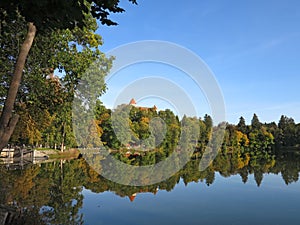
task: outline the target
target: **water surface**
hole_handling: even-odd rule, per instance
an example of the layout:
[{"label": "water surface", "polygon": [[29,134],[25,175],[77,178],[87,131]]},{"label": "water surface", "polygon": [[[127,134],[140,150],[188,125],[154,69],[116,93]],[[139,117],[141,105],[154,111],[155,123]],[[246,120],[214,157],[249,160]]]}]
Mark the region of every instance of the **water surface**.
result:
[{"label": "water surface", "polygon": [[300,185],[298,181],[300,166],[300,156],[296,154],[284,154],[274,158],[250,160],[248,165],[242,165],[229,156],[218,156],[206,171],[198,171],[199,160],[191,160],[183,169],[167,180],[157,184],[141,187],[134,187],[117,184],[102,177],[83,159],[67,161],[60,161],[38,165],[30,165],[21,170],[9,170],[5,167],[1,167],[0,194],[0,212],[15,212],[15,221],[22,221],[18,224],[106,224],[142,225],[165,224],[235,224],[239,225],[244,224],[300,224]]}]

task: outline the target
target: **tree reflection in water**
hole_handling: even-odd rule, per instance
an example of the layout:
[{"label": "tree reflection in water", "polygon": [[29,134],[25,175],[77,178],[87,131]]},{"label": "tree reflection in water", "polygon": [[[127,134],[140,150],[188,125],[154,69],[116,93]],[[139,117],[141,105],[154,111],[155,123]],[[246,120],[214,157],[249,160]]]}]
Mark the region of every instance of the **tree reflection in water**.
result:
[{"label": "tree reflection in water", "polygon": [[214,183],[216,172],[225,177],[229,177],[233,175],[240,175],[242,183],[247,183],[249,175],[253,173],[257,186],[260,186],[263,180],[264,174],[269,173],[281,175],[286,185],[298,181],[300,168],[300,155],[296,152],[278,151],[271,154],[248,154],[244,155],[231,153],[220,153],[210,166],[205,171],[199,171],[199,163],[200,159],[192,159],[186,164],[184,168],[165,181],[152,185],[140,187],[134,187],[122,185],[112,182],[100,176],[84,159],[80,159],[68,161],[60,161],[39,165],[32,165],[28,166],[23,170],[8,170],[3,167],[1,168],[0,191],[0,211],[3,215],[9,211],[14,222],[10,221],[10,224],[84,224],[83,216],[80,210],[83,205],[83,196],[82,192],[83,188],[90,190],[95,193],[101,193],[107,191],[113,192],[117,195],[123,197],[128,197],[132,202],[137,194],[143,192],[149,192],[155,194],[161,190],[172,191],[181,179],[186,185],[191,182],[205,182],[208,186]]}]

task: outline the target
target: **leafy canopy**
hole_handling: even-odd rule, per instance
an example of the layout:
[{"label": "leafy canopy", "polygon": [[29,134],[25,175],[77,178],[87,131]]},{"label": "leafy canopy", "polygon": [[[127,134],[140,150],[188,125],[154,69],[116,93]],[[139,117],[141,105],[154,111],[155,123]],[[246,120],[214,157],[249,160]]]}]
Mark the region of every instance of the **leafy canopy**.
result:
[{"label": "leafy canopy", "polygon": [[[68,28],[72,29],[76,26],[81,28],[85,26],[85,14],[90,12],[93,17],[100,20],[102,24],[111,25],[116,25],[117,23],[109,19],[110,13],[120,13],[124,12],[124,9],[118,6],[120,0],[79,0],[75,1],[65,0],[41,0],[37,1],[33,0],[1,0],[0,4],[0,8],[5,10],[9,15],[14,15],[18,12],[24,17],[27,22],[32,22],[36,26],[38,30],[43,31],[50,29],[64,29]],[[136,4],[136,0],[128,0],[133,3]]]}]

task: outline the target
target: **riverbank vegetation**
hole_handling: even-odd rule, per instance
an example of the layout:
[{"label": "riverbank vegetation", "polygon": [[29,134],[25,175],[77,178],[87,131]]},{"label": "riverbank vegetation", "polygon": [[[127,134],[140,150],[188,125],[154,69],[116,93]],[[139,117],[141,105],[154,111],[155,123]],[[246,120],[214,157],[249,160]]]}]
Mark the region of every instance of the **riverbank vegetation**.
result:
[{"label": "riverbank vegetation", "polygon": [[[42,126],[38,125],[44,114],[29,126],[28,124],[28,114],[20,112],[21,117],[19,125],[13,134],[11,140],[11,144],[22,144],[38,146],[42,146],[50,148],[59,147],[63,144],[69,148],[96,147],[103,146],[111,151],[117,158],[134,165],[145,164],[153,164],[168,157],[176,148],[190,145],[194,150],[193,158],[200,158],[212,136],[215,126],[211,117],[205,114],[203,118],[189,117],[185,116],[181,119],[168,109],[164,110],[159,110],[152,108],[145,108],[137,107],[127,104],[122,105],[113,110],[107,108],[98,100],[96,105],[94,117],[96,132],[91,133],[85,141],[85,145],[81,145],[76,142],[72,128],[71,119],[68,120],[68,129],[61,127],[58,122],[60,116],[56,114],[48,115],[52,118],[47,120],[47,126]],[[265,123],[261,122],[256,114],[254,114],[250,124],[246,124],[245,120],[242,116],[236,125],[227,123],[224,135],[221,140],[222,144],[219,150],[222,154],[236,154],[246,162],[249,156],[258,155],[272,155],[276,149],[285,149],[289,151],[300,148],[300,124],[295,123],[293,119],[283,115],[278,122]],[[116,124],[113,120],[120,122],[120,124]],[[36,112],[24,110],[28,113]],[[33,128],[36,132],[31,132]],[[68,113],[71,118],[71,112]],[[35,114],[37,118],[39,114]],[[25,128],[30,127],[31,130]]]}]

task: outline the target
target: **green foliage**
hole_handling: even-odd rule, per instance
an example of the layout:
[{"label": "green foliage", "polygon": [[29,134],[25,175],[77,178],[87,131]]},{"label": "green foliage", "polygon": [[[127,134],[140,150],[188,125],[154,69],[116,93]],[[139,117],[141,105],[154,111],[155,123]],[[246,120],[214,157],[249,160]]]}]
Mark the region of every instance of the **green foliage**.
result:
[{"label": "green foliage", "polygon": [[2,106],[8,90],[10,80],[14,70],[14,66],[16,62],[16,57],[18,54],[20,46],[27,32],[26,27],[26,23],[22,17],[18,14],[13,15],[9,14],[4,10],[0,8],[0,32],[1,36],[0,41],[0,65],[1,63],[0,72],[0,105]]},{"label": "green foliage", "polygon": [[237,125],[238,130],[242,132],[243,133],[247,133],[248,129],[244,118],[242,117],[241,116]]},{"label": "green foliage", "polygon": [[254,113],[253,117],[251,121],[251,129],[252,129],[256,130],[257,128],[257,130],[261,128],[262,125],[259,120],[257,115]]},{"label": "green foliage", "polygon": [[[39,35],[31,50],[31,54],[28,58],[24,75],[17,98],[16,111],[21,117],[18,125],[12,137],[11,142],[22,144],[54,146],[63,144],[69,146],[76,146],[72,128],[72,117],[71,113],[73,97],[75,89],[84,74],[91,79],[95,79],[90,82],[98,89],[93,89],[97,96],[101,95],[105,90],[104,77],[110,68],[112,63],[112,58],[106,58],[104,54],[100,52],[99,48],[102,43],[101,37],[94,32],[97,28],[96,20],[91,17],[86,16],[87,26],[83,28],[76,27],[74,30],[57,30],[52,32],[50,36]],[[64,74],[59,78],[53,74],[53,68],[57,68]],[[93,71],[91,65],[97,65],[93,75],[88,71]],[[20,25],[20,33],[23,28]],[[4,83],[10,83],[7,79]],[[9,58],[5,60],[7,64]],[[2,79],[6,79],[3,75]]]},{"label": "green foliage", "polygon": [[[17,11],[24,17],[27,22],[33,22],[39,30],[44,32],[49,30],[60,29],[72,29],[77,26],[81,28],[86,26],[85,20],[85,16],[88,12],[95,18],[99,19],[102,24],[111,25],[116,25],[117,23],[113,21],[108,18],[110,13],[121,13],[125,11],[118,5],[120,1],[110,0],[89,0],[67,1],[60,1],[42,0],[38,1],[26,0],[22,1],[14,0],[2,0],[0,3],[0,8],[4,10],[9,14],[13,14]],[[132,3],[136,4],[136,0],[130,0]]]},{"label": "green foliage", "polygon": [[277,133],[278,137],[278,138],[277,142],[278,146],[295,146],[297,143],[297,127],[293,119],[282,115],[279,121],[278,126],[279,132]]},{"label": "green foliage", "polygon": [[[110,25],[116,25],[117,23],[109,19],[109,14],[125,12],[123,8],[119,7],[119,1],[111,0],[94,0],[60,1],[45,0],[37,1],[26,0],[21,2],[14,0],[10,1],[4,0],[0,2],[0,31],[1,35],[0,46],[1,56],[0,63],[5,66],[0,71],[0,94],[1,120],[0,129],[1,151],[11,136],[19,117],[14,112],[14,103],[19,104],[19,109],[26,110],[29,115],[32,108],[41,108],[38,114],[53,114],[57,103],[67,103],[71,101],[78,81],[95,60],[100,67],[100,82],[104,83],[103,78],[110,68],[112,59],[107,59],[104,54],[100,52],[99,47],[102,43],[100,36],[94,33],[97,28],[96,18],[103,24]],[[27,136],[37,136],[37,138],[27,137],[27,143],[40,142],[43,130],[33,118],[32,127]],[[52,72],[57,69],[65,75],[61,80],[61,85],[54,85],[55,89],[61,91],[53,92],[49,83],[44,81],[50,73],[50,79],[53,79]],[[72,139],[67,133],[72,129],[65,119],[62,124],[60,141],[63,148],[67,136]],[[100,90],[94,93],[99,96],[105,89],[103,83]],[[57,93],[64,93],[64,96],[56,96]],[[17,95],[19,86],[22,91]],[[21,84],[23,73],[25,78]],[[135,0],[128,0],[135,4]],[[27,105],[33,102],[35,105]],[[30,49],[32,53],[28,56]],[[46,106],[46,109],[39,105]],[[15,140],[20,138],[15,136]],[[94,75],[90,76],[95,79]],[[26,29],[28,24],[28,32]],[[27,64],[25,69],[25,61]]]}]

